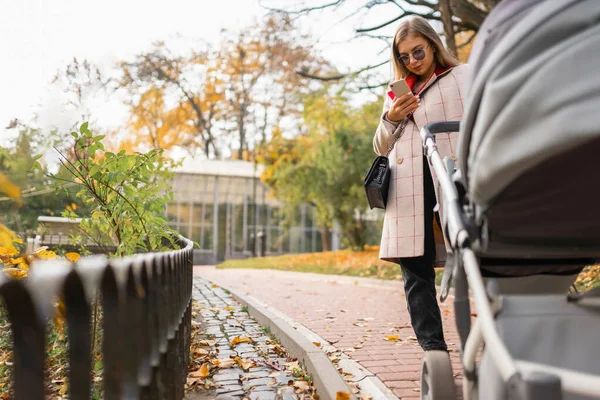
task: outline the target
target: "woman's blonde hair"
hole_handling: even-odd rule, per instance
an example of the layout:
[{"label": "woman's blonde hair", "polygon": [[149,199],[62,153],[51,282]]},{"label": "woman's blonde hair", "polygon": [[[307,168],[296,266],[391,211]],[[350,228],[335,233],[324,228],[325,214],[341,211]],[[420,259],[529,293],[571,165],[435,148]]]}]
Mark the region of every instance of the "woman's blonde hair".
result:
[{"label": "woman's blonde hair", "polygon": [[399,43],[409,36],[419,36],[425,39],[434,49],[434,59],[437,65],[441,67],[451,67],[459,65],[460,61],[448,51],[443,44],[439,36],[424,17],[416,16],[402,22],[397,28],[392,45],[391,62],[393,66],[395,79],[405,79],[410,73],[406,67],[400,63],[399,59],[400,55],[398,49]]}]

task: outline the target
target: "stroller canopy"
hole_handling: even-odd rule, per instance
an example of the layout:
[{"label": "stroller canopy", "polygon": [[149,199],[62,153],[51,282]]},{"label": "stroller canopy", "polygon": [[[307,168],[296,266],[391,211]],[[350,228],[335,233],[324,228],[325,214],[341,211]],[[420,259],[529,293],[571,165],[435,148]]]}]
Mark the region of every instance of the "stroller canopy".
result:
[{"label": "stroller canopy", "polygon": [[[481,30],[469,62],[472,68],[472,80],[459,135],[459,162],[470,198],[475,204],[485,207],[491,206],[511,184],[529,170],[547,164],[557,157],[591,143],[600,143],[600,0],[504,0],[490,15]],[[594,162],[587,160],[588,168],[593,169]],[[531,185],[539,191],[539,185]]]}]

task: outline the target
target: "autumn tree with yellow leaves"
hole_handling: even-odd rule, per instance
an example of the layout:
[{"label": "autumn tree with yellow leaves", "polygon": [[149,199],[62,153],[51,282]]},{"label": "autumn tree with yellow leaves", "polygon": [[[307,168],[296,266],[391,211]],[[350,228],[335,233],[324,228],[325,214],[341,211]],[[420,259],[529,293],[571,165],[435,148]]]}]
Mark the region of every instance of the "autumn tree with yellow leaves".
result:
[{"label": "autumn tree with yellow leaves", "polygon": [[299,34],[288,16],[272,15],[266,20],[238,32],[222,31],[222,41],[213,47],[198,40],[190,46],[172,46],[164,41],[155,43],[150,50],[139,53],[131,59],[120,62],[118,72],[109,74],[110,78],[95,75],[89,63],[79,62],[65,69],[57,82],[77,93],[85,92],[80,85],[101,87],[124,95],[130,114],[127,124],[112,135],[120,148],[129,151],[146,151],[152,148],[171,149],[178,147],[194,152],[199,149],[207,158],[218,158],[228,153],[242,160],[258,145],[265,142],[273,128],[283,122],[292,127],[302,113],[302,97],[321,85],[296,74],[297,69],[331,72],[331,66],[311,49],[308,38]]},{"label": "autumn tree with yellow leaves", "polygon": [[283,119],[292,120],[302,116],[303,98],[322,85],[316,84],[296,73],[296,69],[307,69],[323,71],[331,71],[329,64],[313,52],[308,44],[308,39],[297,32],[289,17],[274,14],[262,24],[254,25],[236,35],[231,35],[221,43],[218,57],[221,61],[221,72],[225,78],[227,103],[225,120],[230,122],[232,129],[227,130],[232,139],[231,149],[237,148],[237,158],[244,159],[244,154],[253,151],[253,147],[264,144],[272,131]]},{"label": "autumn tree with yellow leaves", "polygon": [[[317,211],[317,223],[324,231],[333,227],[334,221],[338,223],[346,246],[353,249],[362,249],[370,240],[369,231],[379,231],[379,226],[370,224],[366,215],[368,207],[362,183],[364,175],[373,158],[372,139],[380,111],[379,101],[368,103],[361,107],[355,108],[341,94],[329,94],[322,92],[306,99],[304,117],[305,134],[288,139],[275,130],[273,137],[264,147],[260,159],[266,166],[262,179],[268,185],[273,188],[274,195],[285,201],[284,211],[288,219],[292,218],[297,207],[307,202],[315,206]],[[323,247],[326,251],[331,248],[327,234],[323,234]]]}]

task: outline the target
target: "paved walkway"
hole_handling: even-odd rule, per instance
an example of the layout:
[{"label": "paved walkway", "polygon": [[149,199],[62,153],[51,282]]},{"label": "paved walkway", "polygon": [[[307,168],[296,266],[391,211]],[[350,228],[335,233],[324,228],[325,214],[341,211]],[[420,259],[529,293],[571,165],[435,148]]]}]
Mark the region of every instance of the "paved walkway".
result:
[{"label": "paved walkway", "polygon": [[[193,296],[196,301],[194,313],[194,325],[202,328],[193,334],[200,335],[195,342],[202,346],[192,349],[196,354],[194,366],[188,375],[187,382],[190,389],[186,399],[246,400],[298,400],[302,397],[309,397],[315,390],[312,384],[306,381],[308,374],[297,362],[289,357],[284,348],[265,331],[247,312],[244,308],[220,287],[196,276],[193,285]],[[215,387],[214,393],[200,390],[200,386]],[[194,385],[200,392],[194,392]],[[290,380],[294,385],[289,385]]]},{"label": "paved walkway", "polygon": [[[400,399],[419,399],[419,388],[420,365],[423,353],[417,342],[411,327],[401,281],[382,281],[370,279],[269,270],[236,269],[216,269],[212,267],[195,267],[194,273],[202,278],[254,297],[277,309],[331,343],[378,377]],[[450,348],[454,350],[451,354],[456,380],[460,383],[460,364],[458,358],[458,337],[455,327],[451,300],[441,306],[446,340]]]}]

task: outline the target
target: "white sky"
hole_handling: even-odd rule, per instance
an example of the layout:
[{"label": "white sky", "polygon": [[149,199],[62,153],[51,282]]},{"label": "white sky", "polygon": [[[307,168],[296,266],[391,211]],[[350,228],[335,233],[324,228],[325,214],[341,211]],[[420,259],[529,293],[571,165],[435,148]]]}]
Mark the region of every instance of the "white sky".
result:
[{"label": "white sky", "polygon": [[[36,112],[42,128],[53,125],[66,129],[63,123],[79,116],[67,115],[60,102],[60,93],[49,84],[58,69],[67,64],[75,57],[81,60],[85,59],[102,66],[110,65],[120,59],[128,58],[149,47],[153,41],[172,37],[177,34],[213,42],[219,40],[219,31],[223,28],[234,30],[244,28],[266,12],[255,0],[32,0],[0,0],[0,132],[0,144],[9,136],[10,132],[4,129],[14,117],[28,123]],[[315,15],[311,25],[304,23],[303,28],[311,30],[312,35],[319,38],[316,47],[342,71],[364,65],[371,60],[375,63],[388,55],[378,56],[382,43],[371,41],[344,43],[351,36],[358,22],[351,20],[335,25],[335,15],[330,12]],[[90,107],[95,119],[102,125],[111,126],[123,120],[126,110],[105,99],[99,98]],[[379,7],[378,15],[369,15],[371,20],[386,18],[390,8]],[[265,0],[266,4],[278,5],[291,4],[296,0]],[[365,1],[351,0],[349,6],[363,4]],[[361,21],[361,25],[369,25],[371,21]]]}]

